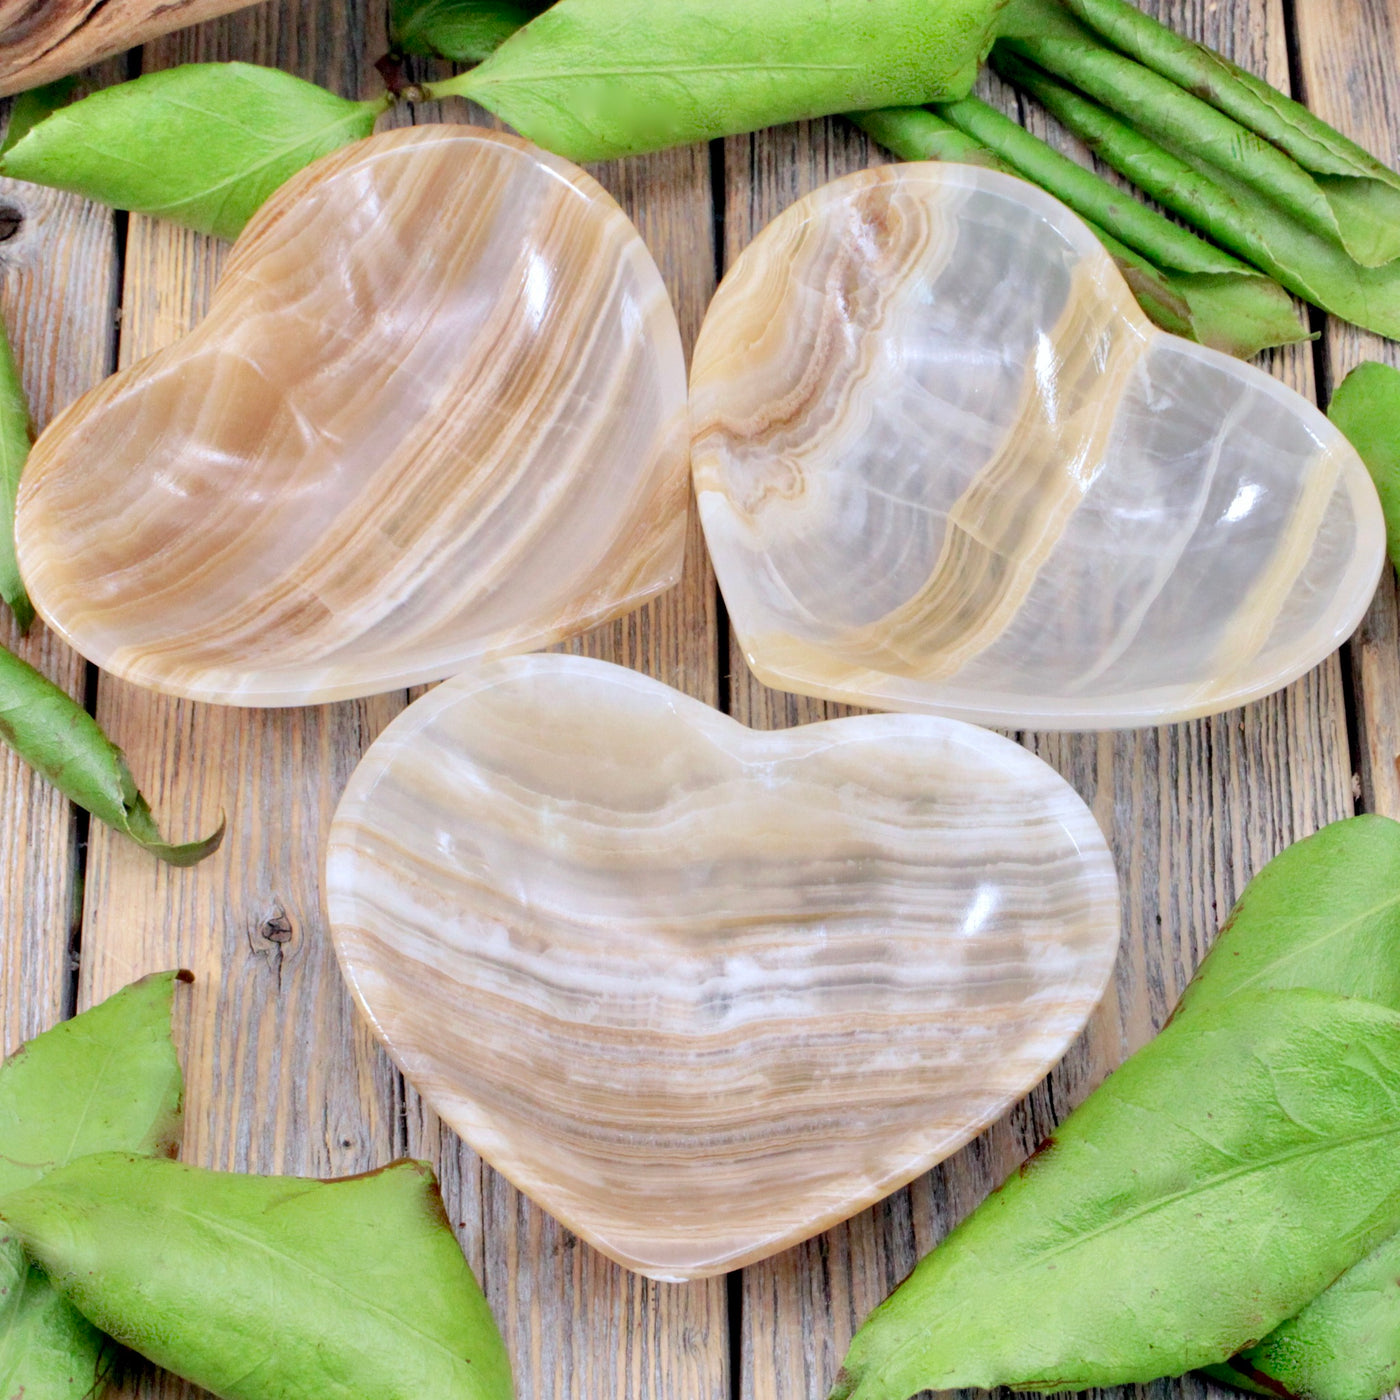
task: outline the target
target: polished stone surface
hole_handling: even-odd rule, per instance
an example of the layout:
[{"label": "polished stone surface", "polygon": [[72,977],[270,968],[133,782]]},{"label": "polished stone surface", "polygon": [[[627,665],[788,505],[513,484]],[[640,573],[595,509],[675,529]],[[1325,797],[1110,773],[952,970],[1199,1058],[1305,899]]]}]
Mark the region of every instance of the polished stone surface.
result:
[{"label": "polished stone surface", "polygon": [[388,727],[354,775],[331,829],[325,885],[335,945],[357,1000],[407,1076],[444,1120],[520,1189],[614,1259],[659,1279],[721,1273],[780,1250],[862,1209],[947,1156],[1007,1110],[1063,1055],[1103,993],[1119,940],[1119,901],[1111,856],[1089,810],[1062,778],[1026,750],[985,730],[933,717],[883,714],[760,733],[642,674],[574,656],[538,655],[478,665],[424,696]]},{"label": "polished stone surface", "polygon": [[314,163],[275,194],[236,243],[206,319],[183,340],[110,378],[63,414],[37,442],[21,485],[17,531],[21,568],[40,613],[85,657],[118,676],[182,697],[246,705],[302,704],[373,693],[445,676],[473,657],[535,649],[623,613],[675,582],[681,569],[688,493],[685,371],[678,327],[659,273],[629,219],[586,173],[513,137],[457,126],[422,126],[378,134]]},{"label": "polished stone surface", "polygon": [[819,189],[776,218],[741,256],[717,292],[698,340],[692,373],[693,466],[702,521],[726,602],[751,667],[770,686],[881,708],[946,714],[998,726],[1090,729],[1164,723],[1220,711],[1273,692],[1316,665],[1353,631],[1371,599],[1384,559],[1384,526],[1374,489],[1356,453],[1310,402],[1255,368],[1159,331],[1146,320],[1109,257],[1083,223],[1048,194],[1005,174],[966,166],[914,164],[858,172]]}]

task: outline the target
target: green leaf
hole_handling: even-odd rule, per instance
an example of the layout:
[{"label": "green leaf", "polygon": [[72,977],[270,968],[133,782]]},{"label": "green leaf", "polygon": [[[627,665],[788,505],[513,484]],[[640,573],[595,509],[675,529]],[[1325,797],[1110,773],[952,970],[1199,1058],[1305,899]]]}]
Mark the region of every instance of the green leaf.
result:
[{"label": "green leaf", "polygon": [[1312,1400],[1376,1400],[1400,1383],[1400,1236],[1392,1236],[1294,1317],[1270,1333],[1263,1341],[1233,1358],[1229,1363],[1208,1368],[1208,1374],[1228,1383],[1272,1396],[1308,1397]]},{"label": "green leaf", "polygon": [[396,51],[409,54],[432,55],[463,63],[484,61],[507,38],[546,8],[551,0],[391,0],[391,39]]},{"label": "green leaf", "polygon": [[1280,989],[1306,988],[1369,1000],[1400,1012],[1400,822],[1374,814],[1336,822],[1284,850],[1250,881],[1181,999],[1175,1017],[1215,1008],[1234,995]]},{"label": "green leaf", "polygon": [[0,597],[10,608],[22,633],[32,624],[34,612],[19,571],[15,543],[15,508],[20,478],[31,446],[30,417],[18,369],[4,327],[0,324]]},{"label": "green leaf", "polygon": [[102,1334],[49,1285],[42,1272],[31,1266],[13,1236],[0,1234],[0,1395],[31,1400],[82,1400],[100,1387],[109,1350]]},{"label": "green leaf", "polygon": [[855,122],[903,160],[941,159],[993,166],[1041,185],[1085,219],[1110,252],[1147,314],[1162,328],[1245,359],[1266,348],[1309,338],[1286,293],[1266,276],[1179,227],[1066,157],[976,97],[939,105],[936,113],[918,107],[852,114]]},{"label": "green leaf", "polygon": [[98,91],[41,121],[0,159],[0,174],[75,192],[113,206],[169,219],[203,232],[233,239],[263,202],[292,175],[321,156],[368,135],[388,101],[353,102],[280,70],[239,63],[181,65]]},{"label": "green leaf", "polygon": [[997,44],[991,64],[1008,81],[1032,95],[1107,164],[1192,227],[1265,272],[1297,296],[1356,324],[1389,337],[1400,337],[1400,260],[1375,269],[1359,266],[1335,240],[1318,235],[1247,182],[1213,166],[1193,150],[1170,150],[1123,118],[1069,88],[1030,63],[1019,60],[1012,48]]},{"label": "green leaf", "polygon": [[[1279,987],[1306,987],[1347,992],[1400,1010],[1400,824],[1380,816],[1364,816],[1334,824],[1282,853],[1251,882],[1185,995],[1177,1016],[1216,1006],[1232,995]],[[1400,1382],[1400,1233],[1390,1237],[1287,1322],[1225,1365],[1209,1368],[1215,1378],[1276,1396],[1284,1393],[1322,1400],[1373,1400]]]},{"label": "green leaf", "polygon": [[12,101],[4,141],[0,145],[0,156],[4,155],[35,125],[69,103],[77,85],[76,76],[68,76],[49,84],[17,95]]},{"label": "green leaf", "polygon": [[[1197,164],[1228,176],[1352,259],[1362,252],[1364,265],[1377,266],[1395,257],[1376,254],[1385,245],[1400,242],[1400,229],[1378,227],[1375,195],[1388,187],[1372,181],[1371,198],[1341,199],[1350,228],[1339,222],[1338,212],[1315,177],[1275,143],[1260,136],[1189,88],[1104,44],[1103,39],[1076,21],[1058,0],[1016,0],[1005,13],[1002,32],[1008,47],[1125,119],[1158,144]],[[1390,197],[1400,201],[1400,191],[1391,190]]]},{"label": "green leaf", "polygon": [[1313,185],[1332,210],[1332,224],[1349,254],[1364,266],[1379,266],[1400,256],[1400,176],[1289,97],[1205,47],[1180,36],[1123,0],[1064,0],[1068,8],[1086,25],[1152,70],[1221,111],[1291,159],[1314,177]]},{"label": "green leaf", "polygon": [[1400,570],[1400,371],[1379,362],[1369,362],[1356,367],[1333,393],[1327,414],[1351,442],[1364,461],[1377,489],[1387,526],[1388,552],[1393,565]]},{"label": "green leaf", "polygon": [[734,0],[559,0],[472,72],[428,88],[430,96],[462,95],[480,103],[530,139],[573,160],[588,161],[664,148],[828,113],[910,105],[967,95],[993,35],[995,19],[1005,0],[824,0],[818,22],[810,6]]},{"label": "green leaf", "polygon": [[331,1183],[217,1173],[156,1159],[105,1154],[81,1160],[0,1204],[0,1211],[59,1289],[94,1323],[150,1360],[229,1400],[511,1400],[509,1364],[495,1324],[445,1218],[431,1171],[425,1164],[405,1162],[374,1174]]},{"label": "green leaf", "polygon": [[194,865],[219,849],[224,833],[224,822],[211,836],[184,844],[167,844],[159,830],[146,800],[139,790],[120,750],[108,739],[94,719],[66,693],[21,659],[0,647],[0,742],[7,744],[70,799],[168,864],[183,866]]},{"label": "green leaf", "polygon": [[[0,1198],[34,1184],[49,1172],[91,1152],[117,1150],[144,1153],[174,1153],[181,1127],[182,1078],[171,1036],[172,1000],[177,973],[150,976],[25,1044],[0,1067]],[[104,1338],[27,1262],[11,1234],[0,1234],[0,1395],[35,1400],[78,1400],[92,1390],[103,1368]]]},{"label": "green leaf", "polygon": [[903,1400],[921,1389],[1008,1385],[1052,1391],[1147,1381],[1223,1360],[1287,1318],[1400,1226],[1400,1015],[1370,1003],[1306,989],[1237,995],[1174,1023],[1112,1076],[1064,1122],[1052,1141],[927,1257],[857,1334],[834,1394],[844,1400]]},{"label": "green leaf", "polygon": [[90,1153],[117,1150],[153,1154],[173,1154],[178,1147],[182,1117],[182,1076],[170,1032],[175,983],[185,974],[169,972],[146,977],[88,1010],[29,1041],[0,1067],[0,1198],[31,1185],[52,1170]]}]

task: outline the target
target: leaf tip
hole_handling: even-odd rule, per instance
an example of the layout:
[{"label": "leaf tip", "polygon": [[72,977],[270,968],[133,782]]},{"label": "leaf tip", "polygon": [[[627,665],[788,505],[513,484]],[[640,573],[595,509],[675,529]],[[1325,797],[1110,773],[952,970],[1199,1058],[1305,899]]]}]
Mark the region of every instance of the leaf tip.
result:
[{"label": "leaf tip", "polygon": [[192,867],[216,853],[222,845],[227,830],[227,814],[222,812],[219,827],[209,837],[179,845],[141,840],[141,844],[157,858],[174,867],[181,868]]},{"label": "leaf tip", "polygon": [[850,1400],[857,1384],[857,1379],[847,1367],[843,1366],[839,1372],[827,1400]]}]

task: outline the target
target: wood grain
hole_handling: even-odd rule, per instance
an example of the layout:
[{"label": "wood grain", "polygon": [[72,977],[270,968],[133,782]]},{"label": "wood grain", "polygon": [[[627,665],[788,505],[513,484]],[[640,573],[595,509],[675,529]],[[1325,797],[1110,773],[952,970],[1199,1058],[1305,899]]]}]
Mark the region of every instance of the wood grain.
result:
[{"label": "wood grain", "polygon": [[0,95],[27,90],[73,72],[160,35],[254,3],[254,0],[36,0],[0,0]]},{"label": "wood grain", "polygon": [[[0,310],[21,370],[35,426],[40,428],[60,409],[111,371],[117,299],[117,247],[112,214],[70,195],[0,179],[0,210],[20,222],[14,235],[0,243]],[[80,897],[78,837],[83,824],[76,809],[9,750],[0,748],[0,949],[0,1054],[73,1012],[71,943],[76,939]],[[7,610],[0,607],[0,645],[17,652],[82,702],[88,675],[83,661],[38,624],[21,640]],[[112,79],[110,69],[95,76]]]},{"label": "wood grain", "polygon": [[[197,976],[180,1039],[187,1084],[184,1159],[225,1169],[332,1176],[372,1169],[399,1155],[402,1143],[393,1114],[397,1076],[354,1011],[341,982],[321,912],[319,870],[322,841],[336,798],[363,750],[405,700],[401,695],[308,710],[243,711],[175,702],[103,677],[98,686],[98,718],[127,753],[138,780],[174,831],[207,831],[226,812],[229,833],[218,856],[189,872],[163,868],[104,831],[94,833],[88,864],[82,936],[81,1005],[92,1003],[146,972],[180,964]],[[146,47],[146,70],[185,61],[236,58],[277,65],[353,96],[368,82],[363,71],[364,4],[285,4],[252,10]],[[227,248],[172,226],[133,216],[126,244],[120,364],[126,364],[177,337],[201,317]],[[142,1372],[123,1393],[175,1397],[194,1393],[175,1381]]]},{"label": "wood grain", "polygon": [[[729,1393],[726,1292],[723,1278],[672,1286],[630,1274],[582,1243],[487,1168],[483,1171],[483,1216],[486,1234],[485,1286],[516,1364],[517,1393],[541,1400],[604,1397],[632,1400],[720,1400]],[[589,168],[634,220],[660,266],[678,313],[687,357],[715,282],[709,173],[705,149],[693,147]],[[715,583],[692,507],[689,524],[685,569],[680,585],[646,607],[570,643],[565,649],[644,671],[713,705],[718,701],[718,625]]]},{"label": "wood grain", "polygon": [[[1302,99],[1319,115],[1393,167],[1400,166],[1400,15],[1388,0],[1335,0],[1329,4],[1302,4],[1295,6],[1296,42]],[[1346,651],[1356,703],[1356,742],[1361,806],[1366,810],[1400,818],[1400,613],[1394,572],[1387,568],[1371,609]],[[1357,363],[1376,359],[1400,367],[1400,348],[1395,343],[1328,317],[1322,345],[1322,403]]]},{"label": "wood grain", "polygon": [[[311,711],[235,712],[162,701],[102,678],[97,704],[168,829],[184,837],[230,815],[226,850],[195,872],[170,872],[101,828],[92,833],[78,951],[84,1006],[146,971],[182,962],[200,975],[181,1035],[190,1088],[186,1157],[224,1167],[333,1173],[373,1166],[406,1149],[437,1161],[452,1219],[508,1338],[521,1397],[808,1400],[824,1395],[855,1325],[1117,1062],[1159,1026],[1240,887],[1278,849],[1352,807],[1346,712],[1353,690],[1364,806],[1400,816],[1400,634],[1394,585],[1388,580],[1343,669],[1336,658],[1274,700],[1191,725],[1119,735],[1026,735],[1027,743],[1073,781],[1112,838],[1123,886],[1125,934],[1116,980],[1105,1003],[1061,1068],[1002,1122],[940,1168],[843,1227],[731,1280],[729,1317],[723,1281],[674,1287],[633,1278],[576,1241],[446,1133],[373,1045],[345,998],[326,938],[318,888],[322,831],[353,762],[407,697],[398,695]],[[0,247],[0,301],[41,419],[113,367],[112,313],[121,299],[123,363],[181,334],[201,315],[223,254],[212,241],[132,218],[120,287],[112,216],[66,197],[0,187],[31,216],[19,238]],[[770,217],[817,184],[882,157],[837,120],[780,129],[722,143],[723,189],[710,190],[710,153],[699,148],[613,164],[597,172],[639,222],[677,301],[689,346],[714,283],[713,213],[720,214],[726,265]],[[8,1048],[71,1008],[69,938],[80,893],[77,824],[67,804],[4,755],[0,775],[0,1034]],[[801,723],[841,711],[758,687],[728,638],[694,520],[686,580],[672,595],[574,644],[579,650],[640,668],[762,727]],[[194,58],[241,58],[277,64],[358,96],[374,90],[367,63],[386,49],[380,0],[279,0],[146,47],[147,70]],[[1393,162],[1400,156],[1400,24],[1387,0],[1294,5],[1296,57],[1310,105]],[[1289,62],[1284,0],[1163,0],[1162,17],[1286,86]],[[1345,328],[1327,328],[1324,389],[1357,359],[1396,350]],[[24,647],[72,693],[82,694],[84,667],[38,632]],[[1301,346],[1272,363],[1293,386],[1312,392],[1312,352]],[[141,1375],[123,1393],[187,1398],[189,1387]],[[1206,1394],[1201,1381],[1144,1387],[1156,1400]],[[399,111],[392,119],[464,119],[459,105]],[[731,1378],[730,1341],[743,1349]]]},{"label": "wood grain", "polygon": [[[1027,735],[1022,739],[1070,780],[1093,809],[1114,848],[1123,889],[1124,935],[1115,981],[1085,1033],[1056,1071],[1003,1121],[926,1177],[827,1235],[744,1271],[742,1290],[742,1397],[762,1400],[826,1394],[854,1328],[924,1254],[985,1196],[1110,1070],[1159,1029],[1244,881],[1285,845],[1351,810],[1342,671],[1335,657],[1288,690],[1259,704],[1187,725],[1103,735]],[[880,158],[848,124],[824,122],[779,129],[726,142],[725,266],[768,220],[814,186]],[[1225,7],[1206,3],[1146,5],[1175,28],[1204,40],[1286,88],[1288,73],[1282,6],[1258,0]],[[759,726],[800,723],[836,712],[833,708],[767,691],[749,676],[739,655],[731,656],[733,712]],[[1312,393],[1311,350],[1305,345],[1273,356],[1268,367],[1304,394]],[[1015,96],[988,77],[982,92],[1010,113],[1021,114]],[[1152,1388],[1195,1397],[1215,1388],[1191,1378]],[[1045,135],[1048,123],[1031,116],[1027,123]],[[1055,142],[1083,159],[1071,141]]]},{"label": "wood grain", "polygon": [[[437,1159],[449,1210],[470,1259],[481,1253],[480,1276],[511,1353],[518,1394],[545,1400],[607,1396],[630,1400],[719,1400],[729,1394],[726,1288],[722,1278],[685,1285],[662,1285],[629,1273],[586,1246],[512,1187],[442,1125],[408,1086],[405,1105],[409,1152]],[[678,314],[687,357],[715,283],[709,162],[702,147],[589,167],[634,221],[657,261]],[[560,648],[638,669],[714,705],[719,693],[717,592],[693,508],[688,525],[685,569],[680,585],[645,607]],[[481,109],[454,102],[417,106],[413,118],[499,124]],[[480,1224],[472,1221],[472,1192],[480,1192]]]}]

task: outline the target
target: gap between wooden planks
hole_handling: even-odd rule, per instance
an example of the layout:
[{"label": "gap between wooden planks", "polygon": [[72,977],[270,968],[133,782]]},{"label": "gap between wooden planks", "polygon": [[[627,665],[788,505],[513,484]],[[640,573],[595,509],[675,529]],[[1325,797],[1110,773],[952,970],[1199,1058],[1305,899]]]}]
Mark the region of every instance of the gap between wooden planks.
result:
[{"label": "gap between wooden planks", "polygon": [[[1111,837],[1124,883],[1125,937],[1115,987],[1064,1065],[1004,1121],[929,1176],[825,1236],[733,1278],[683,1287],[652,1284],[616,1269],[535,1209],[442,1129],[366,1035],[341,987],[319,909],[319,849],[330,810],[359,754],[407,699],[403,694],[306,711],[246,712],[165,701],[102,676],[95,704],[167,825],[183,836],[231,814],[226,850],[195,872],[168,872],[100,828],[80,866],[74,815],[8,757],[0,771],[0,969],[6,1048],[72,1009],[67,936],[84,877],[79,994],[85,1006],[146,971],[180,962],[199,974],[182,1040],[189,1085],[186,1157],[225,1168],[334,1174],[373,1167],[406,1150],[437,1160],[451,1212],[512,1349],[521,1397],[802,1400],[824,1396],[854,1325],[1110,1068],[1158,1027],[1240,886],[1276,850],[1350,809],[1346,681],[1353,683],[1367,806],[1400,815],[1396,702],[1400,689],[1394,586],[1388,580],[1344,671],[1335,658],[1277,698],[1193,725],[1118,735],[1021,737],[1074,783]],[[135,217],[120,248],[112,216],[69,198],[24,190],[29,225],[4,256],[3,303],[41,420],[108,371],[176,338],[200,317],[223,256],[215,242]],[[713,215],[719,215],[724,266],[782,208],[822,181],[883,158],[845,123],[824,121],[605,167],[596,172],[639,223],[668,280],[689,346],[714,282]],[[693,521],[690,562],[680,590],[579,643],[576,649],[648,671],[760,727],[805,722],[839,711],[758,687],[731,646]],[[146,69],[194,59],[239,58],[285,67],[350,95],[374,90],[366,63],[385,49],[381,5],[283,0],[146,47]],[[1295,56],[1311,105],[1386,157],[1397,158],[1396,121],[1384,104],[1400,69],[1386,0],[1346,0],[1329,7],[1299,6]],[[1280,3],[1158,4],[1162,17],[1287,87],[1291,55]],[[78,695],[85,668],[40,632],[28,653]],[[1375,349],[1360,333],[1329,328],[1321,361],[1325,373]],[[1276,356],[1273,368],[1303,393],[1313,392],[1314,353],[1306,345]],[[190,1388],[143,1376],[125,1394],[184,1396]],[[1156,1395],[1200,1395],[1207,1386],[1195,1379],[1153,1387]],[[118,296],[123,311],[119,342],[110,333]]]}]

